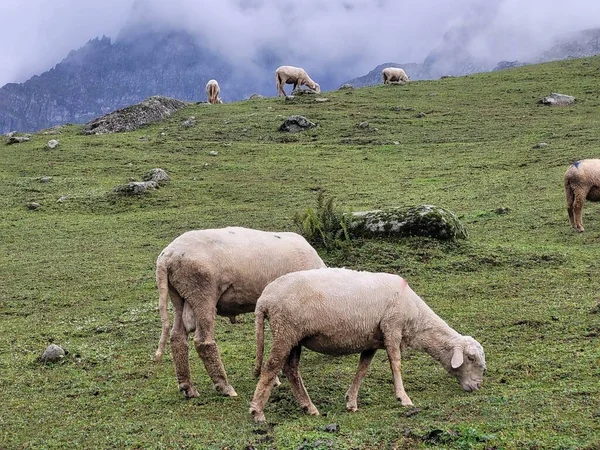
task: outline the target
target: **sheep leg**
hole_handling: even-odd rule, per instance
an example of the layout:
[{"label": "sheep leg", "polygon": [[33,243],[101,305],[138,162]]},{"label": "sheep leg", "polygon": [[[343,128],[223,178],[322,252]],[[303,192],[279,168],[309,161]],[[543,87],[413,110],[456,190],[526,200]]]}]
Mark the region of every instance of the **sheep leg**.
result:
[{"label": "sheep leg", "polygon": [[174,321],[170,336],[171,348],[179,390],[183,392],[187,398],[198,397],[199,393],[191,382],[190,375],[190,371],[188,347],[188,333],[184,325],[183,317],[184,301],[174,289],[171,293],[171,297],[174,308]]},{"label": "sheep leg", "polygon": [[233,387],[229,384],[225,370],[219,354],[218,348],[214,339],[214,327],[215,317],[214,308],[203,308],[201,309],[197,308],[193,311],[196,318],[196,331],[194,337],[194,342],[197,353],[203,362],[216,390],[223,395],[228,396],[238,396]]},{"label": "sheep leg", "polygon": [[258,423],[266,420],[263,411],[272,389],[275,385],[275,381],[278,373],[282,368],[287,360],[292,349],[289,345],[285,345],[279,342],[274,339],[271,351],[267,362],[261,372],[260,378],[257,384],[250,406],[250,413],[254,416],[254,421]]},{"label": "sheep leg", "polygon": [[353,412],[357,411],[357,398],[360,385],[366,374],[376,352],[376,349],[364,350],[360,355],[359,365],[352,384],[346,394],[346,399],[347,401],[346,406],[347,410]]},{"label": "sheep leg", "polygon": [[298,345],[292,349],[288,358],[283,368],[283,371],[290,384],[291,391],[303,410],[310,415],[319,415],[319,412],[311,400],[303,383],[303,381],[299,371],[299,365],[302,346]]},{"label": "sheep leg", "polygon": [[412,406],[413,404],[411,400],[405,392],[401,375],[401,352],[399,346],[400,340],[392,342],[387,342],[385,344],[392,372],[396,398],[400,401],[403,406]]},{"label": "sheep leg", "polygon": [[573,204],[573,215],[575,226],[574,226],[579,232],[583,232],[584,230],[582,223],[582,211],[585,200],[588,192],[575,192]]}]

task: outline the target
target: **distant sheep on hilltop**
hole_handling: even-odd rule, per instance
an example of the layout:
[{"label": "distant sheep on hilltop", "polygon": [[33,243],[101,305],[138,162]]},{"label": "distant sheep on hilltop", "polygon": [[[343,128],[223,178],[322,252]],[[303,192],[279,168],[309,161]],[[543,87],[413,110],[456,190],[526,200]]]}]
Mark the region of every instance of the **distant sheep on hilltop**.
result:
[{"label": "distant sheep on hilltop", "polygon": [[212,79],[207,82],[206,87],[206,92],[209,104],[223,104],[222,100],[219,96],[220,92],[220,88],[218,82]]},{"label": "distant sheep on hilltop", "polygon": [[304,69],[292,66],[281,66],[276,69],[276,85],[278,93],[278,96],[286,96],[284,89],[285,84],[293,84],[293,89],[296,89],[303,84],[317,93],[320,93],[320,85],[312,80]]},{"label": "distant sheep on hilltop", "polygon": [[405,82],[409,82],[409,77],[406,73],[402,68],[387,67],[382,70],[382,80],[384,84],[397,84]]}]

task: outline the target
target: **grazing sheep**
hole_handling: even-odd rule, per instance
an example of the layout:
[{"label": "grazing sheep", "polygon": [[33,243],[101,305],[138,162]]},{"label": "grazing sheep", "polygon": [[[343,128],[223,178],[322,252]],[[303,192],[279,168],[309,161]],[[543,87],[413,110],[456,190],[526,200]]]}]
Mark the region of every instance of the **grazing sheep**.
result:
[{"label": "grazing sheep", "polygon": [[278,277],[292,271],[326,267],[319,255],[302,236],[291,232],[268,232],[238,227],[190,231],[179,236],[164,249],[158,257],[156,265],[156,281],[159,293],[159,308],[162,324],[162,331],[155,359],[159,362],[163,354],[169,330],[169,317],[167,306],[169,295],[174,307],[174,319],[170,337],[174,364],[180,390],[189,398],[200,395],[191,382],[188,354],[188,334],[194,331],[194,345],[217,391],[227,396],[238,395],[229,383],[214,338],[215,315],[225,316],[232,320],[237,314],[253,312],[256,302],[265,286]]},{"label": "grazing sheep", "polygon": [[402,68],[387,67],[382,70],[382,80],[384,84],[398,84],[406,82],[409,82],[409,77]]},{"label": "grazing sheep", "polygon": [[278,93],[278,96],[286,96],[284,89],[285,84],[293,84],[293,90],[297,89],[299,86],[304,85],[308,87],[317,93],[320,93],[320,85],[312,80],[304,69],[292,66],[281,66],[276,69],[276,85]]},{"label": "grazing sheep", "polygon": [[[329,355],[361,354],[358,368],[352,384],[346,394],[348,411],[356,411],[359,386],[377,349],[386,349],[392,371],[396,398],[406,407],[413,403],[404,390],[400,369],[401,348],[408,347],[427,352],[451,374],[455,376],[465,391],[479,390],[485,368],[485,358],[482,346],[470,336],[462,336],[434,313],[408,285],[405,280],[397,275],[329,268],[317,270],[306,270],[285,275],[266,286],[256,305],[256,334],[257,342],[255,376],[260,376],[249,410],[257,423],[265,420],[263,410],[278,372],[281,368],[289,381],[293,394],[307,414],[318,415],[318,411],[308,396],[298,369],[302,346]],[[273,336],[272,348],[266,366],[262,368],[264,344],[264,318],[269,320]]]},{"label": "grazing sheep", "polygon": [[585,231],[582,222],[582,209],[586,200],[593,201],[600,201],[600,159],[587,159],[574,162],[567,170],[564,176],[564,181],[569,219],[573,228],[580,232]]},{"label": "grazing sheep", "polygon": [[209,104],[223,104],[222,100],[219,96],[220,92],[220,88],[218,82],[212,79],[207,82],[206,88],[206,92]]}]

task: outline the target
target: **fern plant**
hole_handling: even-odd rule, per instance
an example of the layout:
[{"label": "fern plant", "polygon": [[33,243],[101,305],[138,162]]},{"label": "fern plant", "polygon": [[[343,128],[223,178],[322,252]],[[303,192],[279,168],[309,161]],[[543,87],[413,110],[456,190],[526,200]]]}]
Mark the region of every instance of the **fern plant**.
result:
[{"label": "fern plant", "polygon": [[348,231],[350,227],[351,215],[342,211],[335,207],[335,200],[333,196],[326,200],[323,193],[318,192],[316,208],[309,207],[302,213],[296,213],[293,220],[299,231],[312,245],[328,249],[339,248],[346,241],[350,240],[350,235]]}]

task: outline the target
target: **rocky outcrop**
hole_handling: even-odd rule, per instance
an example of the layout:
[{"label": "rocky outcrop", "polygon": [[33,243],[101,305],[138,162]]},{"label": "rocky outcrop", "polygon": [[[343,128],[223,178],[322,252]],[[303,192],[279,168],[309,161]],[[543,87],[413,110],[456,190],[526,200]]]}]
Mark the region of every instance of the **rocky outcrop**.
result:
[{"label": "rocky outcrop", "polygon": [[454,213],[446,209],[430,205],[421,205],[416,207],[406,208],[393,208],[386,210],[379,210],[353,213],[351,225],[349,231],[352,236],[369,237],[386,236],[390,237],[415,236],[426,236],[441,240],[467,239],[468,235],[467,230]]},{"label": "rocky outcrop", "polygon": [[116,111],[87,123],[83,130],[83,134],[103,134],[128,131],[132,131],[142,126],[163,120],[178,110],[190,104],[173,98],[157,96],[153,96],[139,103]]}]

